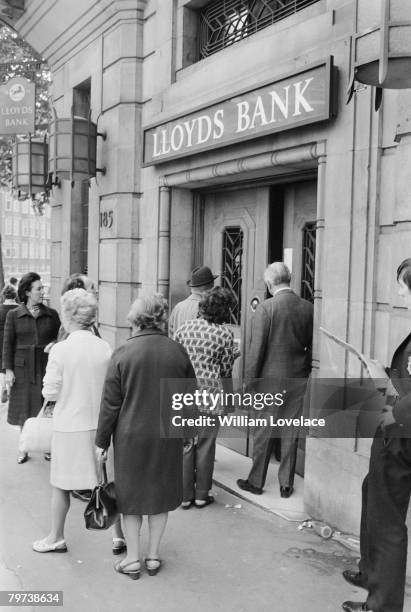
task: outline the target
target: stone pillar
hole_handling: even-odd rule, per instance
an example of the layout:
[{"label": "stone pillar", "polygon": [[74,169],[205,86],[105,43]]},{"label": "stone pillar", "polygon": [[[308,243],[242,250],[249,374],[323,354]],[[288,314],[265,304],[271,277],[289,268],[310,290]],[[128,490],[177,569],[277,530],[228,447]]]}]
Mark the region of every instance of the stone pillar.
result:
[{"label": "stone pillar", "polygon": [[168,298],[169,290],[170,268],[170,220],[171,198],[171,188],[164,186],[160,186],[159,191],[159,207],[158,230],[158,251],[157,274],[157,291],[163,294],[165,298]]},{"label": "stone pillar", "polygon": [[319,366],[320,353],[319,346],[319,336],[318,331],[321,323],[323,276],[324,244],[325,212],[325,191],[326,169],[326,156],[319,156],[318,161],[317,196],[316,242],[314,296],[314,329],[318,333],[314,334],[312,359],[313,363],[313,368],[317,370]]}]

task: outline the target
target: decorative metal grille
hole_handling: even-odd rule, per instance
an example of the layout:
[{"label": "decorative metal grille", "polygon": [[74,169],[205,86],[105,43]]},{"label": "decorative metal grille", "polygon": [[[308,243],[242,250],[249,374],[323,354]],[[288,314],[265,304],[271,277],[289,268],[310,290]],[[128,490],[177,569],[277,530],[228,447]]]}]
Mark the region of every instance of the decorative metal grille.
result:
[{"label": "decorative metal grille", "polygon": [[230,290],[233,296],[234,302],[233,308],[232,306],[230,323],[234,325],[240,325],[241,321],[241,300],[242,278],[243,235],[243,232],[240,227],[228,227],[224,229],[223,236],[222,271],[222,286]]},{"label": "decorative metal grille", "polygon": [[320,0],[213,0],[200,12],[199,45],[200,45],[199,54],[202,59],[266,27],[319,1]]},{"label": "decorative metal grille", "polygon": [[307,222],[303,229],[303,242],[302,265],[301,296],[311,302],[315,301],[314,300],[315,263],[316,233],[316,222]]}]

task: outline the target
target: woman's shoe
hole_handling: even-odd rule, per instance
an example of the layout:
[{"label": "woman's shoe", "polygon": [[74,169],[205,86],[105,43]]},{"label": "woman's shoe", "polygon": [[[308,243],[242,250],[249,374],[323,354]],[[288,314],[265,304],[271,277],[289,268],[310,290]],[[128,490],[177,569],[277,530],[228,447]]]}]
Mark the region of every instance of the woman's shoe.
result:
[{"label": "woman's shoe", "polygon": [[183,501],[181,504],[182,509],[186,510],[190,509],[194,502],[194,500],[189,500],[191,501]]},{"label": "woman's shoe", "polygon": [[35,552],[42,553],[47,553],[51,552],[60,553],[65,553],[68,551],[67,546],[65,540],[61,540],[52,544],[48,544],[45,539],[36,541],[32,544],[32,548]]},{"label": "woman's shoe", "polygon": [[162,563],[160,559],[156,558],[147,558],[144,560],[146,569],[149,576],[154,576],[157,574],[161,567]]},{"label": "woman's shoe", "polygon": [[113,538],[112,551],[113,555],[119,555],[127,551],[127,547],[126,542],[124,538],[120,538],[117,537]]},{"label": "woman's shoe", "polygon": [[17,457],[17,462],[18,464],[22,464],[26,462],[29,458],[28,453],[26,452],[19,452],[18,456]]},{"label": "woman's shoe", "polygon": [[[141,570],[140,565],[140,561],[139,560],[135,561],[132,561],[125,564],[121,565],[123,561],[118,561],[114,566],[115,571],[122,574],[129,576],[131,579],[135,580],[139,579]],[[138,565],[138,569],[126,569],[132,566],[136,566],[134,565]]]},{"label": "woman's shoe", "polygon": [[200,509],[205,507],[213,503],[214,503],[215,500],[213,496],[209,495],[205,500],[195,500],[195,506]]}]

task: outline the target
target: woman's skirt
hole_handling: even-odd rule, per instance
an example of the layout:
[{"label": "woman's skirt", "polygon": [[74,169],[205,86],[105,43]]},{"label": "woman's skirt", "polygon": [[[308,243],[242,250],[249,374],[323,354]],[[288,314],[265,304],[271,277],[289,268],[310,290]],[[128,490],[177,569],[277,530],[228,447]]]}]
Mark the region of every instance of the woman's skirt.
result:
[{"label": "woman's skirt", "polygon": [[52,486],[65,490],[79,490],[92,489],[97,485],[98,479],[98,467],[95,450],[95,436],[96,430],[88,430],[90,431],[68,432],[53,432],[51,448],[51,464],[50,481]]}]

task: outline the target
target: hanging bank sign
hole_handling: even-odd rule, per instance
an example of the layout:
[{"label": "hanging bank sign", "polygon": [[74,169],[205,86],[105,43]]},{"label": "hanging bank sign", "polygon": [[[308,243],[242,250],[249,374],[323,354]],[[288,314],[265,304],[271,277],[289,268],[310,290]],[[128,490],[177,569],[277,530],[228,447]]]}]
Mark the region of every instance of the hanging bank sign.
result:
[{"label": "hanging bank sign", "polygon": [[22,77],[15,77],[0,86],[0,135],[13,134],[17,134],[21,135],[35,132],[35,84]]},{"label": "hanging bank sign", "polygon": [[152,165],[185,156],[305,125],[329,119],[333,115],[332,94],[332,57],[319,63],[305,68],[299,72],[265,84],[256,89],[239,93],[232,97],[194,111],[186,115],[171,119],[164,123],[148,126],[144,131],[144,165]]}]

